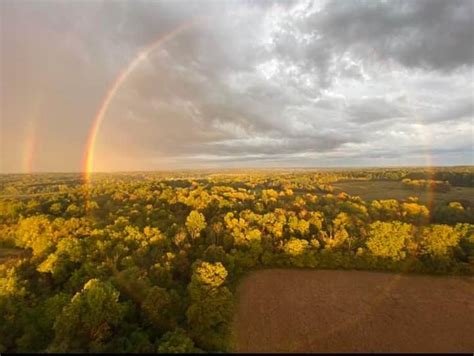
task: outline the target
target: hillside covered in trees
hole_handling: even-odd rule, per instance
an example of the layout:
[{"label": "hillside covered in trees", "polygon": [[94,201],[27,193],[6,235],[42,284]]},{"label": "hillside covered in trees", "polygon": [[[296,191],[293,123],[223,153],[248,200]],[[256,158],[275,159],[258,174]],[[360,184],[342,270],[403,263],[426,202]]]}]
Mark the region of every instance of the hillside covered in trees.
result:
[{"label": "hillside covered in trees", "polygon": [[[90,184],[84,184],[81,175],[72,174],[2,175],[0,197],[0,352],[164,352],[229,351],[236,285],[240,277],[252,270],[279,267],[323,269],[354,269],[439,274],[474,274],[474,170],[472,166],[429,170],[420,168],[329,170],[304,170],[149,173],[95,174]],[[387,195],[384,199],[369,200],[334,190],[333,183],[392,181],[403,189],[413,190],[413,196],[403,199]],[[435,197],[425,205],[414,194],[425,188]],[[462,186],[464,199],[452,200],[450,194]]]}]

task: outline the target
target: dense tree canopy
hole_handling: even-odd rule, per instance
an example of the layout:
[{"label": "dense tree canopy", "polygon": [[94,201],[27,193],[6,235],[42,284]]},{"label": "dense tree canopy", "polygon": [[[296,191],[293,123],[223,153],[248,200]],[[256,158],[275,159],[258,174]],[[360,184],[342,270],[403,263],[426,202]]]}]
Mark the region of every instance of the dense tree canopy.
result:
[{"label": "dense tree canopy", "polygon": [[[469,199],[451,200],[447,198],[458,186],[471,187],[473,171],[464,167],[437,170],[429,177],[423,169],[374,169],[323,171],[242,171],[238,174],[210,172],[99,174],[86,186],[78,175],[1,175],[0,202],[0,352],[184,352],[229,350],[235,286],[241,276],[253,269],[274,267],[341,268],[430,273],[472,274],[474,269],[474,211]],[[390,182],[403,186],[402,179],[450,182],[451,192],[433,189],[434,199],[427,203],[417,199],[392,196],[367,200],[336,190],[333,185],[339,182]]]},{"label": "dense tree canopy", "polygon": [[367,242],[367,246],[370,252],[375,256],[390,258],[396,260],[403,259],[406,255],[406,249],[413,235],[413,228],[411,225],[397,221],[391,222],[391,223],[376,221],[370,225],[370,228]]},{"label": "dense tree canopy", "polygon": [[97,279],[91,279],[84,285],[83,290],[75,294],[72,298],[69,303],[65,305],[55,321],[53,328],[55,332],[55,337],[49,351],[59,352],[72,351],[81,352],[88,351],[99,351],[102,345],[113,333],[113,329],[119,326],[124,314],[124,306],[118,301],[119,293],[108,283],[104,283]]}]

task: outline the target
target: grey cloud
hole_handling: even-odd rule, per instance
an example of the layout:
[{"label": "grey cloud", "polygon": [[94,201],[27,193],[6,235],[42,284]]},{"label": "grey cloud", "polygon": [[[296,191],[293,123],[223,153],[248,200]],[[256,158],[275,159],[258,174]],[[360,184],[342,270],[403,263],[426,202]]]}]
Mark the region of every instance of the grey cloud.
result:
[{"label": "grey cloud", "polygon": [[350,119],[361,124],[384,120],[394,119],[402,117],[406,115],[402,107],[382,98],[369,99],[355,100],[348,105],[346,111]]},{"label": "grey cloud", "polygon": [[474,117],[474,101],[472,96],[468,96],[466,97],[460,98],[449,101],[447,105],[442,107],[436,107],[426,113],[425,118],[427,120],[430,122],[434,122],[449,121],[467,119],[471,121],[471,124]]},{"label": "grey cloud", "polygon": [[342,51],[353,50],[361,56],[368,55],[362,51],[375,51],[376,55],[382,59],[392,58],[406,66],[445,70],[452,70],[464,65],[471,66],[474,62],[474,24],[473,19],[474,3],[469,0],[444,1],[440,0],[420,0],[414,1],[375,2],[371,1],[338,1],[330,2],[321,14],[316,14],[307,21],[313,21],[316,27]]},{"label": "grey cloud", "polygon": [[[107,90],[118,74],[141,49],[178,26],[200,18],[197,23],[161,46],[136,68],[120,89],[110,106],[100,133],[100,141],[109,152],[129,141],[136,160],[145,165],[157,154],[191,165],[214,161],[229,164],[273,163],[284,165],[329,163],[354,164],[376,158],[408,160],[423,150],[412,126],[418,116],[432,130],[439,130],[439,125],[446,125],[447,149],[455,147],[456,139],[468,140],[469,133],[452,133],[447,124],[462,131],[472,118],[472,83],[465,78],[473,75],[473,3],[469,1],[404,1],[390,2],[336,1],[326,3],[257,1],[234,2],[166,1],[14,2],[2,1],[2,49],[2,103],[2,126],[15,138],[5,142],[19,152],[28,113],[22,107],[41,91],[41,159],[38,168],[54,170],[59,161],[53,152],[67,152],[72,158],[65,169],[74,170],[79,166],[90,125]],[[18,170],[18,157],[11,153],[2,169]]]}]

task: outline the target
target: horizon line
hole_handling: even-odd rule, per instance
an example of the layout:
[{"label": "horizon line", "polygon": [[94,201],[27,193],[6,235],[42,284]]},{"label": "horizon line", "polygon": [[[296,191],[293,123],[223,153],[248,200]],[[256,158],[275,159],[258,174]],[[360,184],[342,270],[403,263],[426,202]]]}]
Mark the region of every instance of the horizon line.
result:
[{"label": "horizon line", "polygon": [[[459,167],[474,168],[474,164],[457,164],[453,165],[397,165],[375,166],[308,166],[286,166],[264,167],[239,167],[209,168],[170,168],[135,170],[121,170],[99,171],[89,172],[93,175],[95,174],[142,173],[167,173],[187,171],[225,171],[238,170],[242,171],[251,170],[257,171],[274,170],[296,170],[341,169],[385,169],[420,168],[454,168]],[[38,170],[40,171],[28,172],[0,172],[0,175],[24,175],[47,174],[83,174],[84,172],[80,170],[74,171],[56,171]]]}]

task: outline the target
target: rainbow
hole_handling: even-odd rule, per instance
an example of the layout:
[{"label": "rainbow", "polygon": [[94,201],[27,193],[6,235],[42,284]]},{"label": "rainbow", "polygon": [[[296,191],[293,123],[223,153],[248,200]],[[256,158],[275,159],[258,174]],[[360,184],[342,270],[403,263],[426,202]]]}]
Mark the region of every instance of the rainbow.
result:
[{"label": "rainbow", "polygon": [[35,159],[37,155],[38,141],[38,132],[37,127],[38,119],[41,108],[43,103],[41,94],[37,94],[33,100],[28,113],[30,119],[26,128],[25,137],[25,142],[22,159],[22,171],[28,174],[32,174],[35,168]]},{"label": "rainbow", "polygon": [[32,174],[34,169],[34,159],[37,145],[37,141],[36,130],[32,124],[30,131],[27,135],[25,149],[23,157],[23,171],[28,174]]},{"label": "rainbow", "polygon": [[[184,31],[195,25],[200,19],[193,19],[192,21],[185,23],[162,35],[161,35],[150,44],[140,51],[137,54],[119,73],[107,91],[93,120],[87,139],[83,156],[82,170],[83,174],[83,180],[85,184],[86,196],[91,179],[91,174],[94,169],[94,156],[96,145],[97,137],[109,107],[117,93],[129,76],[148,55],[165,43]],[[24,163],[27,171],[31,172],[32,168],[32,157],[36,146],[34,138],[28,138],[29,142],[27,152],[25,155]],[[425,151],[426,161],[430,175],[433,176],[433,172],[430,151],[430,145],[426,135],[421,135],[426,148]],[[372,48],[372,56],[386,69],[391,73],[393,71],[389,62],[382,57]],[[435,192],[431,188],[428,192],[428,205],[430,212],[433,205]],[[416,112],[412,112],[416,122],[423,126],[423,120]],[[399,83],[400,87],[404,86]],[[395,80],[396,84],[399,81]]]},{"label": "rainbow", "polygon": [[150,44],[140,51],[137,54],[121,71],[107,91],[95,116],[89,133],[85,148],[82,167],[83,179],[86,184],[90,183],[91,174],[94,168],[94,155],[97,137],[109,107],[118,91],[128,77],[147,56],[161,45],[192,26],[200,19],[194,19],[162,35],[161,35]]},{"label": "rainbow", "polygon": [[[411,104],[411,115],[415,122],[421,126],[420,138],[424,147],[424,158],[428,175],[427,179],[435,179],[435,171],[434,169],[431,151],[431,144],[432,140],[429,132],[425,127],[424,121],[417,111],[415,106]],[[372,60],[379,62],[383,68],[389,73],[393,73],[394,71],[390,62],[381,56],[373,47],[371,51],[372,56]],[[434,188],[430,186],[427,191],[427,207],[432,214],[433,213],[435,194]],[[398,84],[400,91],[406,93],[408,98],[410,96],[407,90],[397,77],[394,77],[394,83]]]}]

